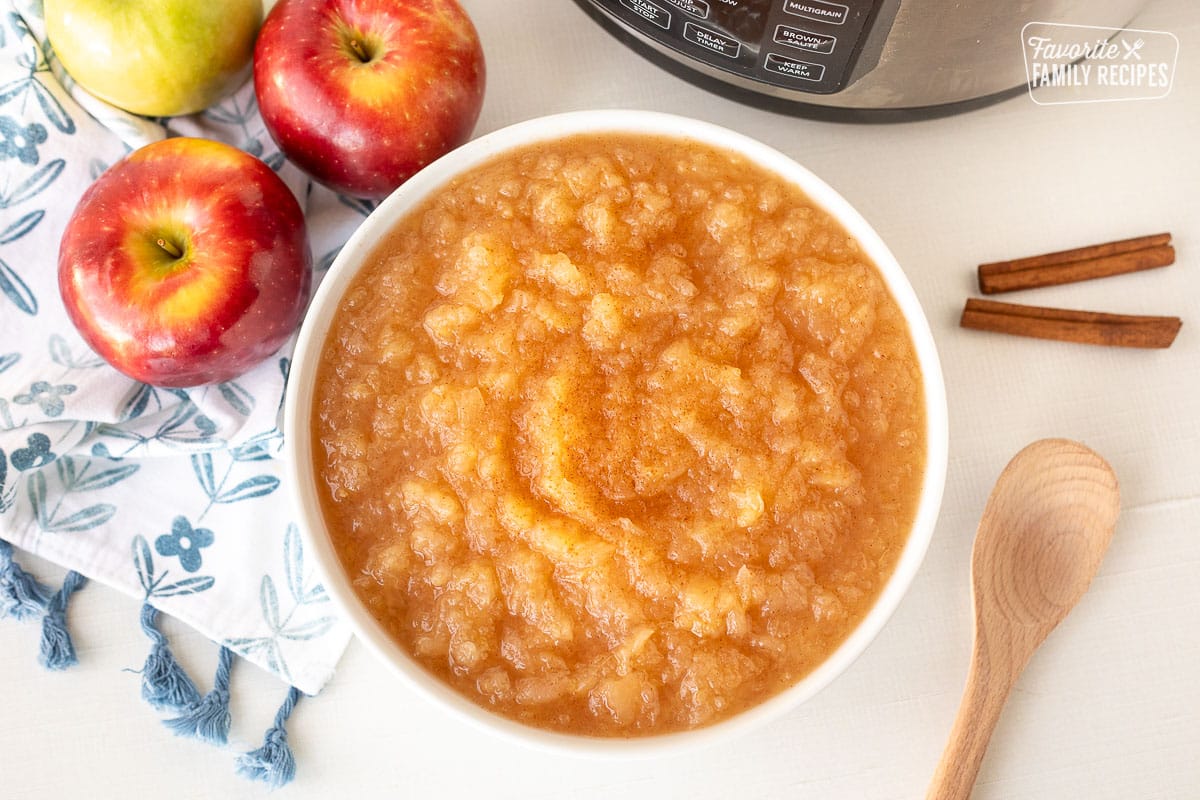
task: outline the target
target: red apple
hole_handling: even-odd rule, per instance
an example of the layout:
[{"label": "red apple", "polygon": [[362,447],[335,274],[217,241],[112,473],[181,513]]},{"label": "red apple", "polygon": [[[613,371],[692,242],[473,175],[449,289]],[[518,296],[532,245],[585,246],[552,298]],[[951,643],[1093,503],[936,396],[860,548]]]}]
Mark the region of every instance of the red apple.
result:
[{"label": "red apple", "polygon": [[63,233],[58,262],[60,290],[68,315],[87,343],[110,364],[134,379],[159,386],[182,387],[230,380],[277,350],[289,337],[303,315],[311,279],[311,259],[302,209],[284,182],[263,162],[231,146],[205,139],[173,138],[142,147],[109,169],[84,193]]},{"label": "red apple", "polygon": [[280,0],[269,14],[259,34],[254,57],[254,82],[261,114],[269,132],[285,155],[313,178],[340,193],[371,199],[384,197],[422,167],[468,140],[478,117],[484,95],[485,67],[481,46],[472,22],[455,0]]}]

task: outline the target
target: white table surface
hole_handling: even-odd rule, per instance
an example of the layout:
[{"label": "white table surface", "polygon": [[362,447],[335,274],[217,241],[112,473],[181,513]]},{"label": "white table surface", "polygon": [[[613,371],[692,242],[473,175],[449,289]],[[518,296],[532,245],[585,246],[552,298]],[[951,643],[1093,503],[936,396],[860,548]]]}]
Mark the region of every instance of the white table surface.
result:
[{"label": "white table surface", "polygon": [[[1200,798],[1200,217],[1200,12],[1190,0],[1158,1],[1139,20],[1139,27],[1171,31],[1181,40],[1174,90],[1164,101],[1038,107],[1025,95],[983,110],[935,121],[889,126],[850,126],[800,120],[751,109],[705,93],[632,55],[567,0],[466,0],[489,57],[489,87],[478,133],[545,113],[592,107],[650,108],[699,117],[743,131],[791,154],[834,186],[872,222],[904,266],[929,316],[943,361],[950,407],[950,459],[944,506],[926,561],[898,612],[862,657],[819,696],[780,720],[727,746],[658,760],[597,762],[549,755],[491,739],[413,696],[355,643],[323,695],[300,704],[290,726],[299,775],[279,797],[700,798],[921,798],[949,729],[965,678],[971,630],[967,568],[974,529],[990,486],[1007,459],[1025,444],[1044,435],[1078,438],[1107,456],[1120,477],[1124,507],[1113,545],[1088,595],[1036,655],[1008,703],[982,768],[975,798]],[[171,736],[139,696],[138,668],[148,652],[134,600],[94,585],[75,598],[70,614],[81,665],[64,673],[46,673],[35,663],[38,627],[0,620],[0,797],[260,797],[268,791],[233,774],[233,754],[256,747],[283,693],[275,679],[243,663],[234,671],[233,738],[227,751]],[[956,323],[977,263],[1161,231],[1172,231],[1179,261],[1168,269],[1024,294],[1016,301],[1120,312],[1180,315],[1186,322],[1174,347],[1165,351],[1122,351],[964,331]],[[195,677],[212,675],[216,647],[170,620],[165,622],[177,654]],[[57,582],[62,570],[27,559],[34,573]]]}]

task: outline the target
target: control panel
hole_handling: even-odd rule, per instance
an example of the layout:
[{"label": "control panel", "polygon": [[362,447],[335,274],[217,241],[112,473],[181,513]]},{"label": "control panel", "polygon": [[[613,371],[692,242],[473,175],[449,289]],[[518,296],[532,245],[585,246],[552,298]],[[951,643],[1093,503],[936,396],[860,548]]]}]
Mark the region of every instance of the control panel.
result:
[{"label": "control panel", "polygon": [[688,0],[591,0],[592,3],[648,38],[717,69],[776,86],[819,94],[830,94],[845,88],[879,5],[875,0]]}]

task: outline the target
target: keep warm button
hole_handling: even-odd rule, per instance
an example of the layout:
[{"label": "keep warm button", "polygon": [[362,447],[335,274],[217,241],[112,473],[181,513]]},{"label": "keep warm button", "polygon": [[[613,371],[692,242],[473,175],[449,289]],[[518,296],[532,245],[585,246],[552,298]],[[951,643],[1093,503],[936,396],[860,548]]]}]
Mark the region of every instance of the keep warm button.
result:
[{"label": "keep warm button", "polygon": [[776,53],[769,53],[763,63],[764,69],[777,74],[809,81],[818,82],[824,78],[825,65],[807,62],[780,55]]},{"label": "keep warm button", "polygon": [[684,26],[684,38],[691,42],[708,50],[732,58],[737,58],[740,51],[740,42],[725,34],[688,22]]}]

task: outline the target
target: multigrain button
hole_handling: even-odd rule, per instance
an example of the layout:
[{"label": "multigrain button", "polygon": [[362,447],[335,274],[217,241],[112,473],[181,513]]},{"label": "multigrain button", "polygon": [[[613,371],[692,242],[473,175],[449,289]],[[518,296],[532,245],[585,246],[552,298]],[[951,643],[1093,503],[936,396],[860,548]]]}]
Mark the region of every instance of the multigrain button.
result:
[{"label": "multigrain button", "polygon": [[821,81],[824,76],[825,66],[823,65],[799,60],[775,53],[768,53],[763,65],[766,70],[782,75],[803,80],[817,82]]},{"label": "multigrain button", "polygon": [[814,32],[786,25],[778,25],[774,35],[774,42],[784,45],[814,53],[828,54],[833,52],[837,38],[831,35]]},{"label": "multigrain button", "polygon": [[737,58],[740,52],[740,43],[728,35],[688,22],[684,29],[684,38],[691,42],[708,50],[732,58]]},{"label": "multigrain button", "polygon": [[671,13],[650,0],[619,0],[623,6],[640,17],[664,29],[670,28]]},{"label": "multigrain button", "polygon": [[665,0],[670,4],[691,15],[700,19],[707,19],[710,12],[710,7],[708,3],[703,0]]},{"label": "multigrain button", "polygon": [[848,20],[850,8],[846,5],[819,0],[784,0],[784,11],[794,15],[838,25],[843,24]]}]

